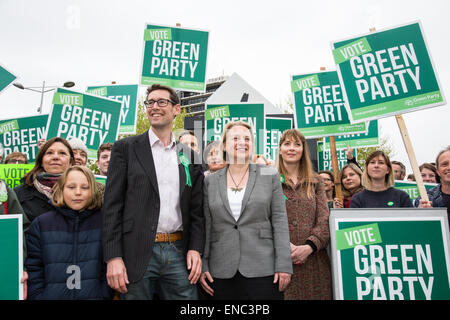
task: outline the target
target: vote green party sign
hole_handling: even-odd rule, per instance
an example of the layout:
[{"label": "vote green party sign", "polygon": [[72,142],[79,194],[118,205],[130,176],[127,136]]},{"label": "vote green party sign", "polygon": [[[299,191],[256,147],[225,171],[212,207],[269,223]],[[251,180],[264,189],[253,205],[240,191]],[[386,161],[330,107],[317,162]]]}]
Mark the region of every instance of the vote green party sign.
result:
[{"label": "vote green party sign", "polygon": [[97,159],[97,150],[102,143],[114,143],[118,136],[120,120],[121,103],[115,100],[105,98],[89,94],[76,92],[60,88],[58,88],[53,97],[53,106],[48,119],[47,128],[47,140],[53,137],[62,137],[67,139],[78,138],[82,140],[86,145],[88,149],[88,157],[92,159]]},{"label": "vote green party sign", "polygon": [[144,33],[144,44],[140,85],[150,85],[156,83],[169,86],[177,90],[199,92],[205,92],[206,80],[206,71],[208,47],[209,32],[205,31],[158,25],[147,24]]},{"label": "vote green party sign", "polygon": [[413,23],[361,35],[343,40],[332,42],[333,54],[343,91],[344,99],[352,123],[373,119],[377,119],[389,116],[442,105],[446,103],[439,82],[437,74],[430,55],[422,29],[420,21]]},{"label": "vote green party sign", "polygon": [[276,161],[278,155],[279,143],[282,135],[285,130],[292,129],[292,118],[284,118],[280,117],[266,116],[265,133],[264,140],[265,138],[264,155],[265,157],[274,161]]},{"label": "vote green party sign", "polygon": [[[347,146],[353,148],[372,147],[380,145],[379,137],[378,120],[372,120],[367,126],[368,130],[364,133],[348,134],[340,135],[335,137],[336,149],[342,149],[347,148]],[[329,150],[330,148],[329,141],[329,137],[324,137],[325,144],[324,149]]]},{"label": "vote green party sign", "polygon": [[22,183],[19,181],[30,171],[34,168],[34,164],[0,164],[0,179],[4,180],[10,188],[14,188]]},{"label": "vote green party sign", "polygon": [[22,152],[27,158],[29,163],[34,163],[38,153],[38,140],[46,137],[46,126],[48,119],[48,115],[40,115],[36,116],[10,119],[0,121],[0,142],[3,147],[3,158],[13,152]]},{"label": "vote green party sign", "polygon": [[[395,180],[395,183],[394,188],[402,190],[408,193],[412,201],[414,202],[414,200],[420,196],[419,190],[417,186],[417,182],[411,181],[403,181]],[[434,183],[424,183],[425,189],[428,191],[438,185]]]},{"label": "vote green party sign", "polygon": [[111,99],[121,102],[120,123],[119,134],[136,134],[136,127],[138,104],[138,85],[106,85],[104,86],[91,86],[87,88],[86,92],[92,94]]},{"label": "vote green party sign", "polygon": [[253,129],[255,140],[255,152],[258,154],[262,154],[264,149],[264,132],[265,128],[264,105],[260,104],[241,103],[241,104],[206,105],[205,116],[206,139],[207,143],[213,140],[216,141],[221,141],[222,133],[227,123],[238,121],[242,121],[251,125]]},{"label": "vote green party sign", "polygon": [[1,65],[0,66],[0,92],[10,85],[17,77]]},{"label": "vote green party sign", "polygon": [[23,300],[23,285],[19,282],[23,274],[23,256],[22,215],[13,214],[11,215],[0,215],[0,285],[0,300]]},{"label": "vote green party sign", "polygon": [[[332,164],[332,160],[331,151],[324,149],[324,145],[323,141],[318,141],[317,144],[318,171],[326,170],[333,171]],[[336,152],[337,154],[339,170],[341,170],[348,162],[347,160],[346,149],[337,149]],[[353,149],[353,155],[356,159],[357,154],[355,149]]]},{"label": "vote green party sign", "polygon": [[346,110],[341,89],[336,71],[328,71],[309,74],[296,75],[291,77],[291,89],[293,93],[295,108],[295,118],[296,126],[306,138],[315,138],[327,136],[332,136],[366,131],[366,125],[364,122],[356,124],[351,124]]},{"label": "vote green party sign", "polygon": [[450,288],[449,229],[446,208],[423,209],[411,208],[396,208],[394,209],[331,209],[330,224],[334,298],[340,300],[450,300]]}]

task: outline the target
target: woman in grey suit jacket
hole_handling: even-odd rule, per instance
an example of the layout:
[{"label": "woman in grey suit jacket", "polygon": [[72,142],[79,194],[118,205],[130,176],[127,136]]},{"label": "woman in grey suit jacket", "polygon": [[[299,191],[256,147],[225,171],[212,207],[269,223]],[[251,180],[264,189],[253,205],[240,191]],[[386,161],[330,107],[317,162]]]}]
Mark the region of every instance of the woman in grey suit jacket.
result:
[{"label": "woman in grey suit jacket", "polygon": [[290,255],[289,233],[286,210],[279,176],[275,168],[250,163],[250,158],[253,151],[253,137],[252,127],[244,122],[229,122],[223,131],[222,142],[223,153],[228,165],[224,168],[206,177],[204,185],[204,208],[206,227],[206,240],[203,258],[203,271],[200,282],[204,290],[215,299],[283,299],[283,292],[291,280],[292,262]]}]

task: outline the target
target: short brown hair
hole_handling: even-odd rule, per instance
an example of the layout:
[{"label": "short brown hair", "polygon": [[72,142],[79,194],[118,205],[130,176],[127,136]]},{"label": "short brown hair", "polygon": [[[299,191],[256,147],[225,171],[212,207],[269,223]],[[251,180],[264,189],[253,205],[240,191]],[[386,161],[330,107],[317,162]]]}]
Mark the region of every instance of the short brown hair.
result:
[{"label": "short brown hair", "polygon": [[438,175],[436,166],[430,163],[423,163],[423,164],[419,166],[419,170],[421,173],[424,168],[429,170],[433,172],[435,176],[435,179],[437,183],[440,183],[440,176]]},{"label": "short brown hair", "polygon": [[406,174],[406,168],[404,164],[402,162],[394,160],[394,161],[391,162],[391,164],[395,164],[400,166],[401,170],[401,173]]},{"label": "short brown hair", "polygon": [[180,104],[180,100],[175,90],[168,86],[157,84],[153,84],[153,85],[147,88],[146,95],[146,99],[151,92],[157,90],[163,90],[168,91],[170,95],[170,99],[174,102],[175,105]]},{"label": "short brown hair", "polygon": [[25,164],[28,164],[28,160],[26,156],[23,153],[19,152],[12,152],[5,158],[4,163],[7,164],[13,159],[16,158],[21,157],[25,159]]},{"label": "short brown hair", "polygon": [[43,170],[43,158],[47,151],[55,142],[59,142],[63,144],[68,148],[70,156],[70,165],[74,165],[75,163],[73,150],[67,140],[61,137],[55,137],[46,141],[44,145],[40,148],[37,156],[35,161],[35,165],[32,170],[27,173],[24,177],[25,181],[25,184],[31,187],[33,186],[33,182],[34,176],[38,171]]},{"label": "short brown hair", "polygon": [[436,167],[437,168],[439,168],[439,157],[446,152],[450,151],[450,145],[448,146],[444,149],[439,152],[436,158],[436,163],[435,161]]},{"label": "short brown hair", "polygon": [[98,148],[97,153],[97,159],[101,158],[100,157],[100,155],[103,151],[107,150],[112,151],[113,144],[108,142],[109,143],[104,143]]},{"label": "short brown hair", "polygon": [[72,171],[78,171],[83,173],[87,179],[90,187],[91,194],[91,198],[88,204],[87,209],[91,210],[96,209],[100,209],[102,205],[103,199],[102,195],[97,186],[94,176],[88,167],[76,165],[71,167],[70,167],[64,172],[55,185],[53,189],[53,193],[51,198],[53,205],[57,207],[62,207],[67,205],[64,200],[63,193],[64,188],[67,178],[68,174]]}]

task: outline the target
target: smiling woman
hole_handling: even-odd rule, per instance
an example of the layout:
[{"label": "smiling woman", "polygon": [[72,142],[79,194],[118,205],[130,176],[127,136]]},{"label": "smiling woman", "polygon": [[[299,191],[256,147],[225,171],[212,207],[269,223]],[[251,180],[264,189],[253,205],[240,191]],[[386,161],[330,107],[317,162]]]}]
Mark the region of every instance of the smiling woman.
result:
[{"label": "smiling woman", "polygon": [[292,270],[289,246],[289,237],[286,212],[283,200],[279,176],[274,168],[249,162],[254,150],[254,138],[252,126],[241,121],[227,123],[223,132],[221,145],[226,167],[205,177],[204,194],[204,210],[206,225],[206,240],[203,258],[203,271],[200,282],[204,290],[215,299],[225,299],[246,300],[253,299],[270,300],[283,299],[283,293],[290,281]]},{"label": "smiling woman", "polygon": [[56,137],[47,141],[41,148],[36,159],[35,166],[22,180],[22,184],[14,189],[27,217],[32,221],[38,216],[54,208],[49,202],[52,194],[52,188],[63,172],[70,166],[74,164],[74,153],[69,143],[64,138]]},{"label": "smiling woman", "polygon": [[392,165],[388,156],[382,151],[378,150],[373,152],[367,157],[365,169],[362,176],[362,184],[366,189],[354,195],[352,199],[351,198],[350,208],[381,208],[404,207],[412,207],[413,205],[409,196],[405,191],[394,188],[394,175]]}]

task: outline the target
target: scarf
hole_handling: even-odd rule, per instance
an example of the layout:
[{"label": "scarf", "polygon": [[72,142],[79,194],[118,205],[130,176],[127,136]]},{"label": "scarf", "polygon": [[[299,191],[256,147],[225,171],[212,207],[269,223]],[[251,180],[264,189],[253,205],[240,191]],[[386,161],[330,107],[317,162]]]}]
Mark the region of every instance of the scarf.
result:
[{"label": "scarf", "polygon": [[35,180],[34,178],[33,183],[37,190],[41,193],[47,196],[47,198],[51,199],[52,195],[52,189],[55,184],[58,180],[61,175],[62,174],[53,174],[45,172],[40,172],[35,175]]}]

